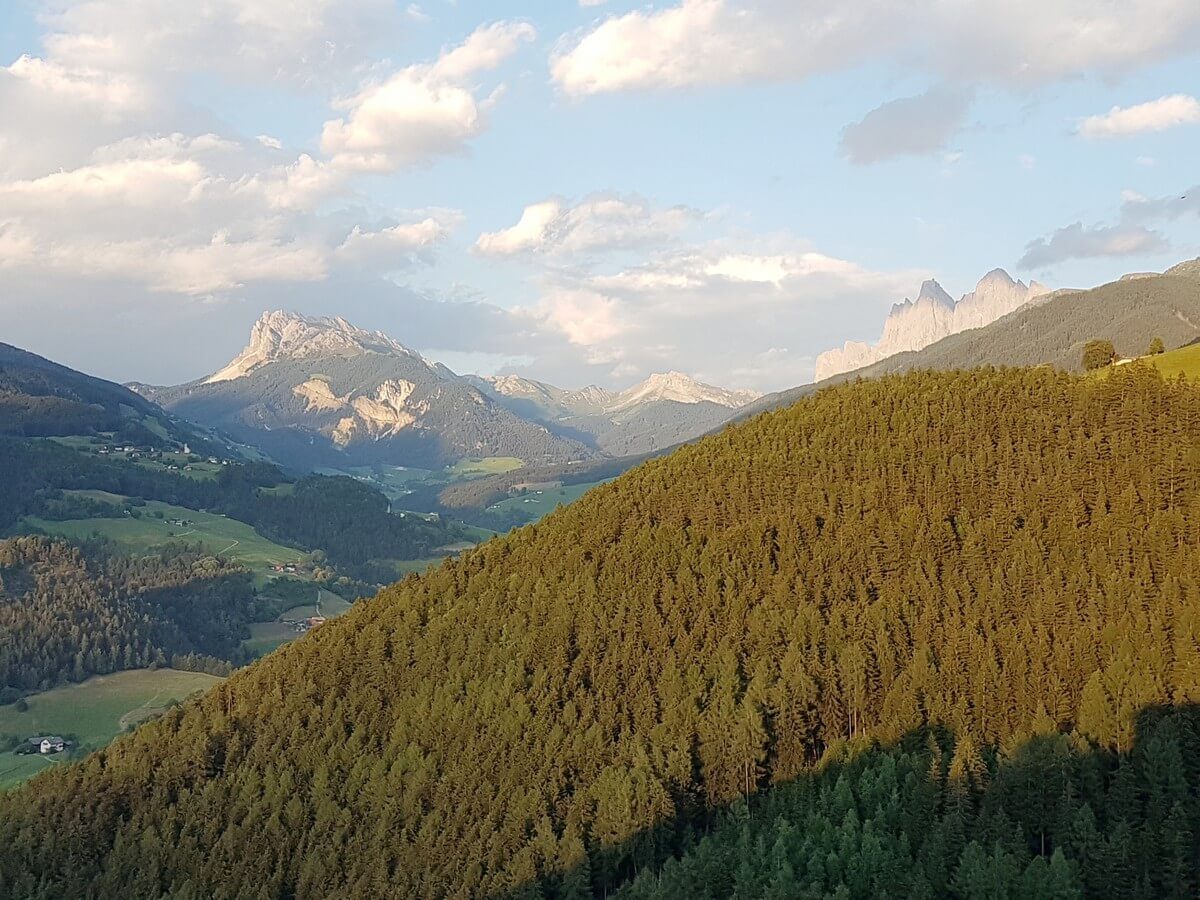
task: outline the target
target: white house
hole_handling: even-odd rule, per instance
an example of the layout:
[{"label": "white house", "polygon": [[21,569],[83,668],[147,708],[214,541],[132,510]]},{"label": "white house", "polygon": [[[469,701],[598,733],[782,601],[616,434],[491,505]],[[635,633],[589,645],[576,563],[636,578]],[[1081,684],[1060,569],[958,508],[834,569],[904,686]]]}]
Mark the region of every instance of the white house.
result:
[{"label": "white house", "polygon": [[42,738],[39,745],[39,750],[41,754],[47,754],[61,752],[65,749],[66,744],[63,738],[59,736],[48,736]]}]

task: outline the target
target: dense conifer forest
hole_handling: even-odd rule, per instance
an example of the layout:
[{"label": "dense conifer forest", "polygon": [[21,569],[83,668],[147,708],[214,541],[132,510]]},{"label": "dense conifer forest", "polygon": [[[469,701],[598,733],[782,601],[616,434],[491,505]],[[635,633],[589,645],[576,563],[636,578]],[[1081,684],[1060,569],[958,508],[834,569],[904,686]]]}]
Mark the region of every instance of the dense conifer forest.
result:
[{"label": "dense conifer forest", "polygon": [[79,764],[49,772],[0,800],[0,895],[27,897],[427,897],[960,896],[964,897],[1193,896],[1200,885],[1200,740],[1193,705],[1200,697],[1200,391],[1133,365],[1093,380],[1045,369],[908,374],[836,387],[650,462],[549,517],[398,585]]},{"label": "dense conifer forest", "polygon": [[128,669],[179,663],[181,667],[227,675],[231,662],[245,662],[241,646],[255,604],[250,572],[210,554],[184,547],[136,558],[112,553],[104,545],[91,544],[83,548],[41,537],[26,537],[0,541],[0,699],[10,702],[26,691],[44,690],[67,681],[80,682],[93,675]]}]

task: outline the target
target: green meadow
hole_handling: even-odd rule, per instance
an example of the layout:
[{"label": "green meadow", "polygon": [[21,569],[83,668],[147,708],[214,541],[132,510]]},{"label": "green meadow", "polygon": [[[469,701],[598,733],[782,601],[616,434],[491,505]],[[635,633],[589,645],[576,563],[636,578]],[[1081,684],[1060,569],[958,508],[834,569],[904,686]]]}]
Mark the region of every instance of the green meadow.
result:
[{"label": "green meadow", "polygon": [[293,607],[281,613],[275,621],[250,624],[251,637],[243,642],[243,646],[255,657],[261,657],[303,635],[296,631],[294,625],[286,624],[284,620],[296,621],[320,614],[328,618],[337,618],[350,610],[353,604],[328,591],[317,589],[320,598],[318,607],[316,603]]},{"label": "green meadow", "polygon": [[[73,737],[85,749],[96,749],[106,745],[125,729],[167,709],[172,701],[181,701],[196,691],[206,690],[223,680],[211,675],[162,668],[125,671],[91,678],[79,684],[71,684],[25,698],[28,710],[19,713],[15,705],[0,706],[0,739],[12,737],[23,740],[36,735],[53,734]],[[66,757],[23,756],[0,751],[0,790],[15,785]]]},{"label": "green meadow", "polygon": [[543,517],[562,505],[572,503],[593,488],[611,479],[570,485],[517,494],[488,508],[498,512],[516,512],[527,517],[531,521],[535,521]]},{"label": "green meadow", "polygon": [[[273,565],[298,561],[302,555],[301,551],[277,544],[261,536],[248,524],[213,513],[202,512],[155,501],[148,501],[140,509],[141,517],[98,518],[55,521],[34,517],[25,517],[27,527],[73,540],[83,540],[97,535],[110,541],[124,551],[132,554],[152,552],[168,544],[183,542],[201,545],[213,553],[239,562],[252,569],[266,569]],[[185,520],[193,524],[182,526],[168,524],[170,519]],[[122,500],[116,495],[107,495],[96,499],[115,499],[112,503]],[[85,492],[90,495],[103,492]]]},{"label": "green meadow", "polygon": [[1188,345],[1156,356],[1145,357],[1142,361],[1147,362],[1167,377],[1175,377],[1181,374],[1189,378],[1200,377],[1200,343]]}]

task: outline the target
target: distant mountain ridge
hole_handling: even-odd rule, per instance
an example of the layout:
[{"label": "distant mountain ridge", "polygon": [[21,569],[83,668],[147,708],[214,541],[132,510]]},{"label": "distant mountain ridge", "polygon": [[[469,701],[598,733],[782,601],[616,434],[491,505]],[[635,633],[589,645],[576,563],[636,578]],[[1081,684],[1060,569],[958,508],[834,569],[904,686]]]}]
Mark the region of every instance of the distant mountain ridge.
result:
[{"label": "distant mountain ridge", "polygon": [[175,445],[191,444],[195,449],[207,445],[207,438],[169,415],[158,405],[124,386],[85,374],[11,345],[0,343],[0,434],[21,437],[42,437],[113,432],[119,439],[138,444],[161,443],[163,438]]},{"label": "distant mountain ridge", "polygon": [[279,310],[265,312],[252,327],[246,347],[229,363],[209,376],[173,388],[133,384],[134,390],[175,412],[260,447],[280,461],[301,468],[335,467],[383,463],[436,468],[466,457],[512,456],[530,465],[553,465],[603,456],[654,451],[701,435],[758,395],[748,391],[731,391],[704,384],[680,372],[660,373],[625,391],[615,392],[594,385],[571,391],[519,376],[461,376],[381,332],[358,328],[342,318],[315,318]]},{"label": "distant mountain ridge", "polygon": [[814,381],[819,381],[872,364],[897,353],[919,350],[950,335],[986,325],[1048,293],[1049,289],[1036,282],[1026,283],[1014,280],[1002,269],[995,269],[983,277],[973,290],[955,303],[936,280],[925,280],[915,301],[907,299],[893,306],[884,324],[882,335],[875,344],[853,341],[846,342],[842,348],[824,352],[816,358]]},{"label": "distant mountain ridge", "polygon": [[1119,355],[1133,357],[1144,353],[1152,338],[1161,338],[1169,350],[1200,339],[1200,259],[1178,264],[1162,274],[1144,273],[1087,290],[1061,289],[1040,296],[988,325],[953,334],[919,350],[898,353],[867,366],[839,374],[818,383],[803,385],[765,396],[735,413],[732,419],[740,419],[770,409],[781,408],[824,387],[858,378],[869,378],[916,369],[964,369],[985,366],[1026,366],[1049,365],[1071,371],[1080,370],[1083,346],[1091,339],[1111,339]]},{"label": "distant mountain ridge", "polygon": [[406,356],[425,362],[418,354],[381,332],[373,332],[355,327],[341,317],[310,318],[279,310],[266,312],[252,327],[248,345],[226,366],[202,381],[207,384],[236,379],[280,359],[295,359],[334,356],[353,356],[370,352]]},{"label": "distant mountain ridge", "polygon": [[550,432],[544,425],[517,416],[441,365],[430,361],[386,335],[360,329],[340,318],[314,318],[283,311],[265,312],[252,328],[247,346],[230,363],[210,376],[176,387],[135,386],[141,393],[175,412],[260,447],[283,463],[300,468],[336,467],[385,463],[437,468],[465,457],[512,456],[540,463],[561,463],[594,455],[583,443]]},{"label": "distant mountain ridge", "polygon": [[511,375],[482,377],[469,376],[474,384],[517,412],[573,434],[607,455],[622,456],[653,452],[699,436],[727,419],[730,413],[761,396],[755,392],[729,390],[702,383],[680,371],[651,374],[646,380],[623,391],[616,392],[592,385],[578,390],[567,390],[542,382]]}]

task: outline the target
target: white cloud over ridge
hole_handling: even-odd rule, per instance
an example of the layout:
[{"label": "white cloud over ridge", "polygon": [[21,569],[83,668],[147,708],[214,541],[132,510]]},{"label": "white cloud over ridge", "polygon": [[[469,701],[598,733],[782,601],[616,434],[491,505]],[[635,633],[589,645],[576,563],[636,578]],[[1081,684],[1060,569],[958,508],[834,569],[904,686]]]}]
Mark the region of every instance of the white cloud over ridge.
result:
[{"label": "white cloud over ridge", "polygon": [[304,155],[288,165],[265,163],[255,155],[262,149],[208,134],[191,138],[178,134],[155,138],[133,139],[97,149],[88,164],[35,178],[0,182],[0,202],[4,239],[0,241],[0,268],[37,268],[80,276],[129,281],[157,291],[204,298],[257,282],[299,282],[325,279],[332,265],[388,255],[397,268],[446,238],[452,224],[429,217],[413,224],[398,223],[374,232],[355,227],[348,235],[327,234],[314,216],[323,199],[339,189],[336,172]]},{"label": "white cloud over ridge", "polygon": [[1169,243],[1160,233],[1139,225],[1125,224],[1085,227],[1080,221],[1057,230],[1047,238],[1040,238],[1030,242],[1018,264],[1021,269],[1041,270],[1069,260],[1109,257],[1125,257],[1163,252],[1169,248]]},{"label": "white cloud over ridge", "polygon": [[912,64],[961,81],[1037,84],[1089,71],[1114,72],[1192,48],[1200,34],[1200,8],[1190,0],[1144,0],[1138,3],[1098,4],[1090,0],[1064,0],[1051,4],[1025,0],[963,0],[957,3],[923,0],[905,4],[879,2],[850,4],[825,0],[801,4],[786,0],[682,0],[669,8],[639,10],[611,16],[563,43],[551,61],[552,77],[564,92],[576,96],[628,90],[667,89],[747,82],[799,79],[883,58]]},{"label": "white cloud over ridge", "polygon": [[819,328],[821,315],[831,305],[876,304],[883,298],[898,296],[919,274],[914,272],[874,272],[852,262],[823,254],[787,234],[752,238],[719,238],[648,253],[641,261],[615,270],[546,268],[537,280],[538,299],[515,312],[543,331],[563,337],[590,365],[603,368],[608,382],[673,367],[685,367],[716,383],[767,390],[812,379],[812,356],[775,347],[769,369],[759,351],[764,334],[793,336],[804,342],[806,334]]},{"label": "white cloud over ridge", "polygon": [[346,115],[326,122],[321,135],[321,148],[335,167],[352,171],[387,172],[427,162],[434,157],[464,152],[467,142],[478,135],[487,127],[487,116],[496,95],[480,97],[469,80],[478,73],[493,70],[519,49],[520,45],[536,38],[535,28],[524,22],[502,22],[479,28],[460,45],[445,51],[434,63],[409,66],[334,103]]},{"label": "white cloud over ridge", "polygon": [[566,255],[648,247],[667,243],[701,219],[702,213],[680,206],[658,210],[637,196],[625,197],[614,194],[595,194],[574,205],[558,199],[549,199],[526,207],[517,223],[506,229],[480,235],[475,246],[477,252],[489,256],[511,256],[523,254]]},{"label": "white cloud over ridge", "polygon": [[1190,95],[1174,94],[1130,107],[1113,106],[1106,114],[1087,117],[1080,122],[1079,133],[1086,138],[1106,138],[1130,136],[1143,133],[1163,131],[1180,125],[1200,123],[1200,101]]}]

